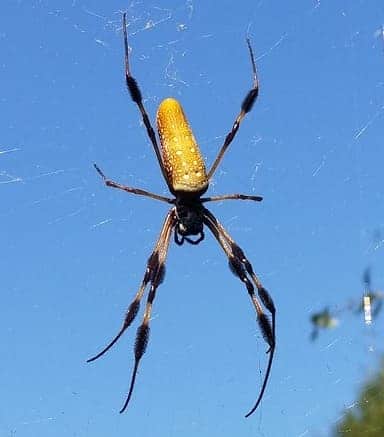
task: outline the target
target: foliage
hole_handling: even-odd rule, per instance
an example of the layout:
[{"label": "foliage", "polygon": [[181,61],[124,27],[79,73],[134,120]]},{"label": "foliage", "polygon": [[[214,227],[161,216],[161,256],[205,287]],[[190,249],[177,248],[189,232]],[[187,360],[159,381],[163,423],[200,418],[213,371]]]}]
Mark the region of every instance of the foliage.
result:
[{"label": "foliage", "polygon": [[372,380],[367,382],[363,388],[355,408],[351,411],[345,413],[343,420],[337,427],[334,433],[334,437],[359,437],[363,436],[368,437],[380,437],[384,436],[384,359],[381,368],[378,374]]}]

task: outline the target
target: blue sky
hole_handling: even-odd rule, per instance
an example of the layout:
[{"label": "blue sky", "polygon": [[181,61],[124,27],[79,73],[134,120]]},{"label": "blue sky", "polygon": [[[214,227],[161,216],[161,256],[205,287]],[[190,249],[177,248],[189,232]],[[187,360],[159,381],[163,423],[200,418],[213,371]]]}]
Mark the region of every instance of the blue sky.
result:
[{"label": "blue sky", "polygon": [[[384,40],[380,33],[384,19],[383,1],[220,2],[220,6],[200,1],[125,2],[121,1],[3,1],[0,20],[1,68],[0,209],[2,260],[1,264],[2,312],[0,330],[2,348],[0,414],[0,436],[154,436],[327,436],[344,409],[354,402],[359,386],[376,370],[382,350],[383,319],[368,328],[357,317],[345,315],[339,328],[322,334],[317,342],[310,343],[310,315],[328,305],[336,309],[362,293],[361,277],[364,268],[371,265],[374,285],[383,288],[383,196]],[[249,257],[277,305],[277,349],[271,377],[261,408],[249,419],[243,419],[257,395],[266,361],[265,348],[243,285],[228,270],[227,261],[211,236],[198,246],[170,247],[165,283],[160,286],[154,306],[150,343],[140,369],[132,402],[125,415],[118,414],[127,390],[133,359],[134,326],[105,358],[88,365],[84,361],[101,349],[119,328],[125,310],[138,286],[167,209],[164,204],[105,188],[91,165],[96,161],[108,176],[120,182],[165,194],[166,187],[134,104],[130,101],[124,85],[121,13],[125,9],[128,13],[132,69],[141,86],[148,111],[153,118],[160,100],[171,95],[181,100],[207,162],[211,164],[251,84],[251,71],[245,40],[248,31],[255,50],[260,81],[260,98],[238,133],[210,187],[210,194],[237,192],[263,195],[263,203],[225,202],[210,207]]]}]

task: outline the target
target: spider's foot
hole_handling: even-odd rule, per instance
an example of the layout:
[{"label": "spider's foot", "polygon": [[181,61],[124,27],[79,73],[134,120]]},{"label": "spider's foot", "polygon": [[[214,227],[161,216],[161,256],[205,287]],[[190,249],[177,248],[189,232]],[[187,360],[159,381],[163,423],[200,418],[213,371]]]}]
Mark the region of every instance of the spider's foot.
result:
[{"label": "spider's foot", "polygon": [[103,179],[105,182],[107,179],[106,177],[100,168],[98,167],[96,163],[92,164],[94,165],[94,167],[99,174]]}]

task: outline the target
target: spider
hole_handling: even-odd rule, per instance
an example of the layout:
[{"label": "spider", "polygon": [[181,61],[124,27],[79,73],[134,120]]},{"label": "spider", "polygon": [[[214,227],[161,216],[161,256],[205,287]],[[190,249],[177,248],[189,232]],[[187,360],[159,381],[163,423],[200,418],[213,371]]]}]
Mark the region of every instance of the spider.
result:
[{"label": "spider", "polygon": [[[261,201],[263,197],[240,194],[231,194],[207,197],[200,197],[207,191],[210,180],[235,136],[244,117],[251,109],[258,96],[259,87],[253,51],[249,39],[246,40],[249,52],[253,73],[253,85],[242,103],[240,111],[213,164],[207,173],[204,161],[184,113],[180,103],[171,97],[162,101],[157,112],[157,128],[160,141],[160,148],[143,102],[140,89],[130,70],[126,16],[125,12],[122,17],[125,58],[125,80],[132,100],[138,107],[158,161],[163,177],[174,198],[169,198],[140,189],[123,185],[108,179],[95,163],[94,166],[106,185],[134,194],[148,197],[173,205],[167,214],[154,249],[148,260],[143,280],[133,300],[128,307],[121,329],[109,344],[99,353],[86,362],[91,362],[101,357],[115,344],[137,316],[141,302],[148,284],[149,288],[143,319],[137,330],[134,352],[134,364],[128,394],[120,413],[125,411],[130,401],[134,387],[139,363],[146,350],[149,337],[151,310],[158,286],[163,282],[165,271],[165,263],[171,237],[173,232],[175,243],[180,246],[187,242],[193,245],[199,244],[204,238],[204,225],[209,229],[223,250],[228,259],[230,269],[244,284],[255,310],[259,327],[268,346],[269,358],[259,395],[254,405],[245,417],[249,417],[256,410],[262,399],[269,377],[275,349],[275,307],[272,299],[255,273],[251,264],[240,247],[235,242],[216,218],[204,205],[209,202],[233,199]],[[271,322],[264,312],[264,308],[271,314]]]}]

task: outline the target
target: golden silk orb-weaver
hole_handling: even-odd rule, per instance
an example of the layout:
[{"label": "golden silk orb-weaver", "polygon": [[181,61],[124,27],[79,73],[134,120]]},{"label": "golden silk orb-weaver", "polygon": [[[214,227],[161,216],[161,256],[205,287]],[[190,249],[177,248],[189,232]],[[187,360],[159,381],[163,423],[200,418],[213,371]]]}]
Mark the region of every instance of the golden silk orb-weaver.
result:
[{"label": "golden silk orb-weaver", "polygon": [[[95,163],[95,168],[107,186],[120,189],[129,193],[148,197],[173,205],[167,214],[154,249],[148,260],[143,280],[125,315],[121,329],[109,344],[99,353],[87,361],[94,361],[103,355],[115,344],[137,316],[142,299],[148,284],[149,288],[143,319],[137,330],[134,352],[134,365],[127,397],[119,413],[125,412],[133,392],[139,363],[146,350],[149,337],[149,326],[153,303],[157,289],[164,279],[166,257],[172,233],[176,244],[180,246],[185,242],[196,245],[204,239],[204,225],[212,232],[228,259],[230,269],[244,284],[255,310],[258,323],[264,339],[268,345],[269,358],[260,392],[254,405],[245,417],[251,416],[261,402],[269,377],[275,349],[275,307],[272,299],[255,273],[251,264],[240,247],[236,243],[217,219],[204,205],[209,202],[233,199],[261,201],[263,197],[240,194],[233,194],[205,197],[200,197],[207,191],[210,180],[235,136],[244,117],[251,109],[258,95],[259,87],[254,57],[249,38],[247,42],[253,71],[253,85],[243,101],[241,109],[212,166],[207,173],[204,161],[180,103],[171,97],[162,101],[157,111],[157,129],[160,142],[160,148],[157,142],[156,135],[144,106],[140,89],[130,70],[127,34],[126,14],[123,14],[123,28],[125,55],[125,80],[132,100],[139,108],[143,121],[157,158],[162,174],[173,197],[169,198],[140,189],[123,185],[108,179]],[[271,321],[265,313],[265,309],[270,313]]]}]

